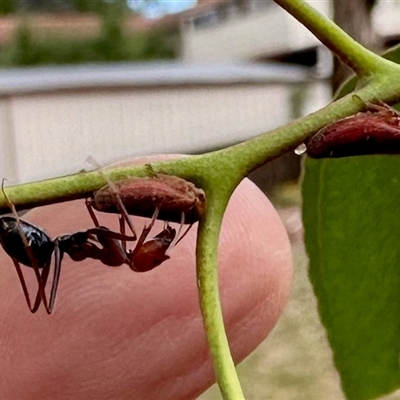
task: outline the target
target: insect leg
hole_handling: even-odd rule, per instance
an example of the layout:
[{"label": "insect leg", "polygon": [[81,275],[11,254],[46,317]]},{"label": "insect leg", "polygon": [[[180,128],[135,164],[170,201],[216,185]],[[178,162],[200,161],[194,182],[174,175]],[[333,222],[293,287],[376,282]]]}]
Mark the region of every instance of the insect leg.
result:
[{"label": "insect leg", "polygon": [[59,281],[61,270],[61,265],[64,253],[65,252],[61,251],[58,245],[57,241],[56,240],[54,254],[55,254],[54,259],[55,257],[54,266],[54,271],[53,282],[50,295],[50,300],[49,304],[50,312],[54,309],[55,301],[58,288]]},{"label": "insect leg", "polygon": [[178,244],[186,235],[192,227],[194,223],[190,224],[183,234],[180,236],[183,226],[185,222],[185,214],[186,213],[182,212],[181,217],[181,221],[178,232],[170,246],[168,250],[169,251],[170,250]]},{"label": "insect leg", "polygon": [[[174,246],[176,246],[186,235],[192,227],[193,225],[193,223],[188,226],[188,227],[182,235],[176,242],[175,244],[174,242]],[[177,236],[178,238],[178,235]]]},{"label": "insect leg", "polygon": [[137,236],[135,229],[128,213],[118,193],[118,191],[114,183],[107,177],[102,168],[91,156],[86,160],[95,166],[96,166],[99,172],[107,183],[110,189],[111,196],[112,196],[116,206],[128,225],[133,235]]},{"label": "insect leg", "polygon": [[93,206],[91,205],[92,201],[90,199],[86,199],[85,203],[89,213],[93,222],[96,227],[99,227],[100,225],[96,216],[93,210]]},{"label": "insect leg", "polygon": [[151,220],[149,225],[148,226],[144,226],[140,236],[136,245],[132,252],[131,251],[130,255],[131,261],[138,252],[144,243],[151,230],[152,229],[157,218],[159,213],[159,208],[157,207],[154,212]]},{"label": "insect leg", "polygon": [[[3,177],[1,188],[2,191],[7,204],[10,208],[17,222],[17,228],[22,239],[27,253],[35,273],[38,284],[38,291],[41,297],[47,313],[49,314],[51,313],[49,309],[45,292],[45,287],[42,282],[41,274],[35,258],[32,252],[30,244],[28,242],[24,232],[21,227],[20,220],[17,212],[14,205],[10,200],[7,195],[5,191],[4,186],[5,179]],[[14,265],[16,266],[17,272],[20,278],[21,285],[23,285],[23,289],[24,293],[28,293],[27,290],[24,277],[22,281],[20,274],[22,274],[19,264],[14,261]],[[29,301],[28,305],[32,313],[33,312]],[[29,294],[27,294],[28,297],[24,296],[29,300]]]},{"label": "insect leg", "polygon": [[26,300],[28,306],[31,312],[34,313],[34,308],[32,308],[31,303],[29,296],[29,295],[25,281],[24,276],[21,269],[19,262],[14,259],[13,260],[17,274],[19,278],[21,286],[23,290],[24,296]]},{"label": "insect leg", "polygon": [[[123,216],[121,214],[119,217],[119,221],[120,231],[122,235],[125,235],[126,231],[125,230],[125,220]],[[126,254],[127,251],[126,244],[126,240],[121,240],[121,244],[123,249]]]},{"label": "insect leg", "polygon": [[[43,287],[46,287],[47,281],[49,275],[51,264],[51,260],[50,260],[43,266],[41,276],[43,284]],[[35,303],[33,309],[32,313],[36,312],[40,305],[41,299],[40,291],[38,291],[36,297]],[[49,309],[49,314],[51,314],[52,310],[50,306]]]}]

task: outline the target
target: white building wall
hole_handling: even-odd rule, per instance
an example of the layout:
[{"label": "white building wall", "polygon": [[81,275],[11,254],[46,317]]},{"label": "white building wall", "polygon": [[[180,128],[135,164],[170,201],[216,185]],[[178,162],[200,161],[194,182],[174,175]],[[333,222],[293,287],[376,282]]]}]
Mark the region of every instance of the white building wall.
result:
[{"label": "white building wall", "polygon": [[[41,93],[29,95],[17,95],[0,101],[0,160],[0,176],[5,177],[12,183],[48,178],[77,172],[84,168],[92,168],[84,162],[88,156],[92,156],[101,163],[105,164],[129,157],[157,153],[195,153],[232,144],[261,133],[288,122],[291,116],[290,104],[291,86],[283,84],[217,86],[165,89],[165,88],[145,90],[71,91],[64,93]],[[328,100],[321,97],[312,102],[317,106],[321,106]]]},{"label": "white building wall", "polygon": [[400,0],[392,0],[388,1],[382,0],[378,1],[373,11],[373,20],[374,28],[380,35],[384,36],[399,35],[400,33],[400,27],[399,23],[400,17]]},{"label": "white building wall", "polygon": [[[205,24],[196,26],[194,22],[195,16],[186,19],[183,23],[183,37],[182,60],[188,63],[195,63],[201,61],[217,62],[224,61],[249,60],[260,55],[272,55],[294,51],[317,45],[319,41],[305,28],[301,24],[275,3],[263,0],[267,5],[254,7],[246,13],[230,15],[225,19],[216,21],[209,25]],[[374,29],[382,36],[400,35],[400,0],[384,1],[380,0],[374,9],[372,17]],[[332,18],[331,0],[323,0],[319,1],[308,1],[313,7],[326,16]]]},{"label": "white building wall", "polygon": [[16,154],[15,136],[14,121],[15,123],[12,113],[12,104],[13,100],[12,97],[6,96],[0,98],[0,174],[1,172],[0,178],[14,179],[18,170],[18,157]]},{"label": "white building wall", "polygon": [[[209,25],[196,25],[193,17],[182,24],[183,28],[183,36],[182,57],[183,61],[188,63],[248,60],[263,54],[274,54],[288,52],[317,45],[318,41],[310,32],[279,6],[272,2],[268,6],[256,7],[243,14],[228,15],[227,18]],[[330,14],[331,1],[313,1],[312,6],[325,15]]]}]

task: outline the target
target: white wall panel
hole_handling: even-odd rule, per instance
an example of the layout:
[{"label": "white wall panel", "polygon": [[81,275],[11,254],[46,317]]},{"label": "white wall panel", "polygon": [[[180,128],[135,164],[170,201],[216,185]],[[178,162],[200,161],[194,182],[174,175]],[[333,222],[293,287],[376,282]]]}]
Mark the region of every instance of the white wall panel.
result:
[{"label": "white wall panel", "polygon": [[[76,172],[85,167],[86,157],[92,156],[100,162],[107,163],[130,156],[174,152],[191,153],[214,148],[240,141],[268,130],[287,121],[289,113],[287,108],[288,88],[280,84],[268,85],[249,85],[188,88],[121,91],[95,91],[59,94],[43,94],[14,97],[8,112],[3,109],[0,126],[5,126],[7,119],[12,118],[14,129],[14,143],[10,142],[10,127],[6,128],[7,134],[2,135],[3,148],[7,148],[8,154],[17,153],[18,165],[15,178],[26,181]],[[3,165],[4,174],[8,169]]]}]

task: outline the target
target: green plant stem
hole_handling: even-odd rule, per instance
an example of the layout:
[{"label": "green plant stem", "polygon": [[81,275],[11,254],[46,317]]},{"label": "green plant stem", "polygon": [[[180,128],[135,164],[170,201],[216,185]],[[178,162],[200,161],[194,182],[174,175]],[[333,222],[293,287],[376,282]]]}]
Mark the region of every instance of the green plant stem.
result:
[{"label": "green plant stem", "polygon": [[346,64],[360,77],[367,77],[373,74],[383,73],[384,70],[393,70],[394,63],[384,59],[363,47],[335,24],[316,10],[304,0],[273,0],[305,26],[309,30],[324,44]]},{"label": "green plant stem", "polygon": [[240,144],[225,149],[226,153],[232,152],[237,160],[241,158],[238,167],[243,175],[247,175],[249,172],[289,151],[294,149],[323,127],[338,120],[354,114],[364,109],[368,103],[374,103],[378,100],[389,103],[397,102],[400,98],[400,67],[397,65],[397,74],[386,75],[381,79],[377,79],[355,93],[346,96],[330,104],[316,112],[308,115],[285,126],[271,131],[267,134],[258,136]]},{"label": "green plant stem", "polygon": [[225,331],[219,296],[218,283],[218,239],[222,221],[222,217],[227,204],[226,196],[221,196],[220,191],[207,191],[207,213],[199,225],[197,253],[197,280],[199,291],[199,296],[203,319],[203,321],[207,335],[210,352],[214,361],[214,368],[221,393],[224,399],[240,400],[244,400],[244,396],[241,387],[230,352],[229,345]]}]

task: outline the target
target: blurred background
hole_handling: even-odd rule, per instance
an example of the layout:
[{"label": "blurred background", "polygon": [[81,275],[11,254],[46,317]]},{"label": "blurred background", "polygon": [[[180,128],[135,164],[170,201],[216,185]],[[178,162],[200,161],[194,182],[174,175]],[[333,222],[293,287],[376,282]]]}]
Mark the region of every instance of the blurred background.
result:
[{"label": "blurred background", "polygon": [[[19,183],[73,173],[92,167],[85,162],[90,155],[103,165],[135,156],[159,153],[181,153],[194,154],[221,148],[275,128],[320,108],[330,101],[332,93],[350,73],[311,34],[271,0],[0,0],[0,176],[7,178],[9,183]],[[301,157],[292,152],[251,173],[250,177],[273,201],[285,224],[292,243],[295,262],[294,289],[284,315],[270,337],[238,367],[248,399],[344,399],[324,331],[319,322],[313,293],[307,278],[307,258],[303,247],[299,187]],[[400,1],[368,0],[322,0],[309,2],[319,11],[333,19],[351,35],[372,50],[380,52],[400,41]],[[221,399],[215,386],[201,396],[201,400]],[[387,399],[400,399],[395,393]]]}]

